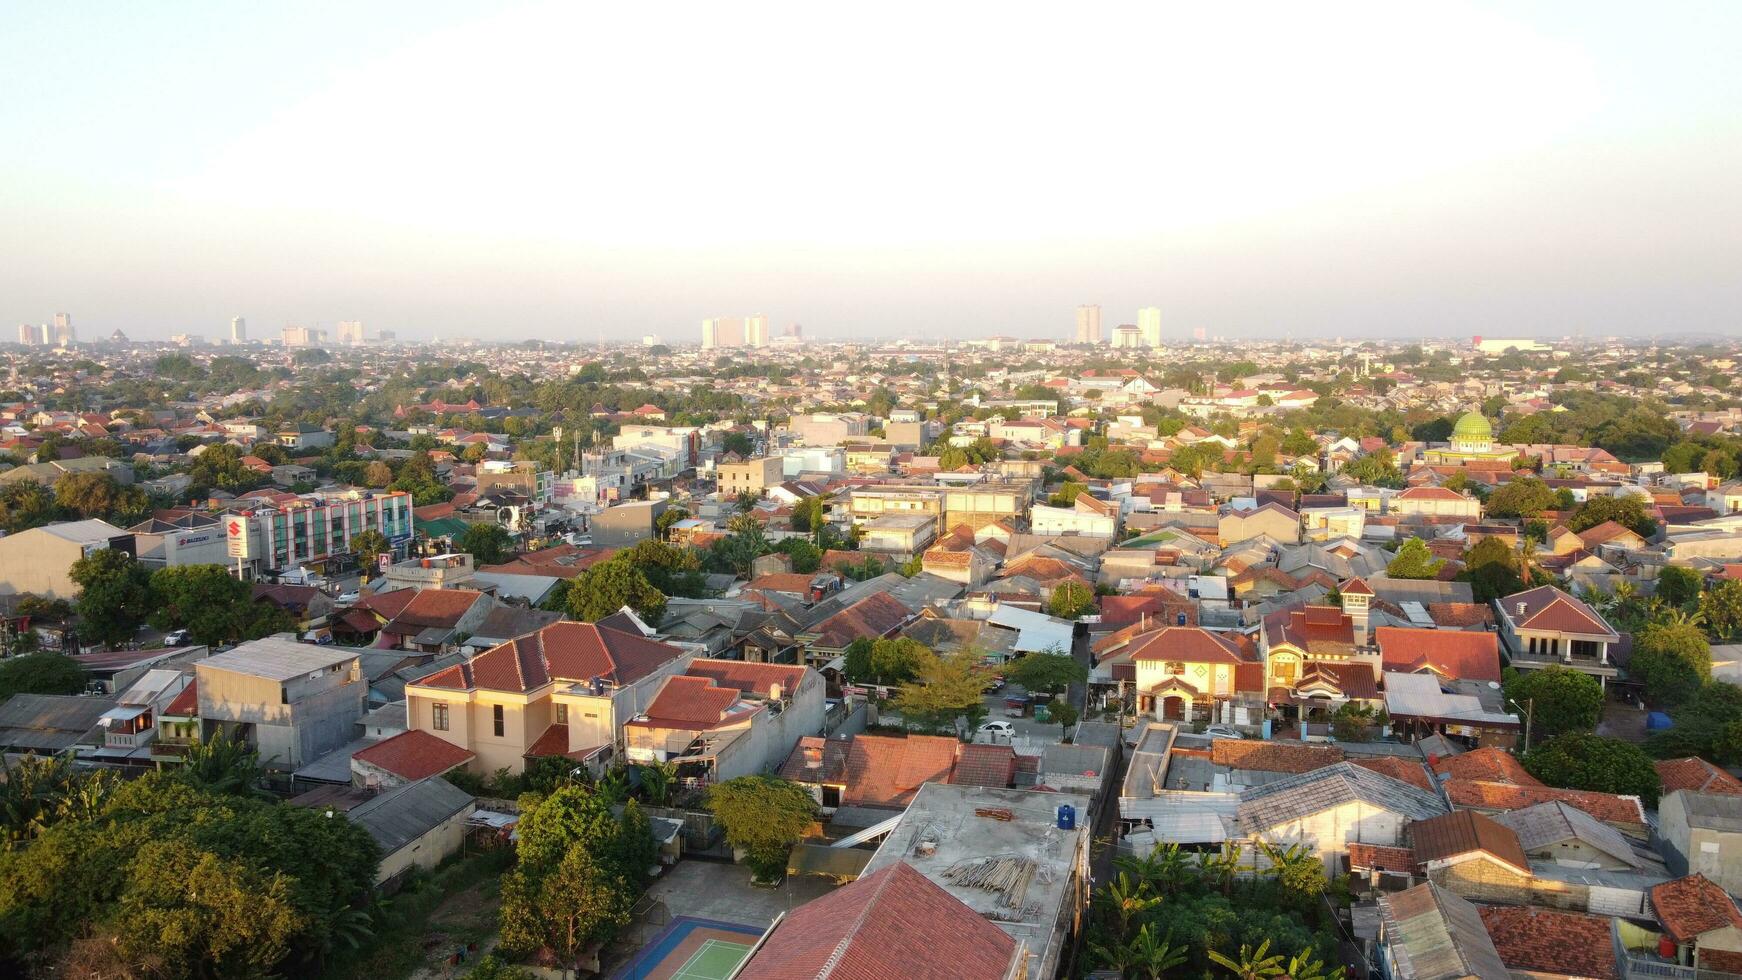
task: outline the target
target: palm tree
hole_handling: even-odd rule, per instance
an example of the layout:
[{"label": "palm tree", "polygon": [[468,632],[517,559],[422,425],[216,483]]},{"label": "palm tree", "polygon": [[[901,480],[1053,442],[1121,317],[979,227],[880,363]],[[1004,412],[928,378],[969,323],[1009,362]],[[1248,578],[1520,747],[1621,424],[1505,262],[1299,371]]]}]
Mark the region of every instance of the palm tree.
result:
[{"label": "palm tree", "polygon": [[[1153,924],[1144,924],[1128,946],[1134,957],[1130,967],[1135,967],[1138,973],[1154,980],[1159,980],[1167,971],[1183,964],[1187,958],[1186,948],[1173,945],[1171,931],[1161,938],[1157,939]],[[1128,967],[1126,976],[1132,975]]]},{"label": "palm tree", "polygon": [[649,804],[662,807],[668,806],[671,796],[671,791],[677,780],[677,764],[670,762],[652,764],[645,764],[638,766],[642,786]]},{"label": "palm tree", "polygon": [[1221,851],[1217,855],[1204,854],[1200,859],[1200,866],[1205,877],[1217,885],[1225,897],[1231,894],[1234,882],[1241,871],[1248,869],[1242,863],[1242,846],[1239,842],[1230,840],[1225,842]]},{"label": "palm tree", "polygon": [[1229,970],[1240,980],[1264,980],[1284,974],[1283,962],[1285,958],[1281,954],[1267,955],[1270,942],[1267,938],[1256,950],[1242,943],[1237,959],[1230,958],[1215,950],[1208,951],[1209,959]]},{"label": "palm tree", "polygon": [[1157,842],[1146,856],[1120,858],[1115,862],[1118,867],[1133,874],[1143,883],[1154,887],[1163,895],[1173,894],[1184,884],[1190,874],[1188,858],[1176,842],[1161,843]]},{"label": "palm tree", "polygon": [[246,796],[267,794],[257,786],[262,773],[258,752],[248,747],[246,742],[220,731],[209,741],[193,744],[183,756],[183,764],[179,772],[180,777],[195,787],[214,793]]},{"label": "palm tree", "polygon": [[1343,980],[1345,970],[1341,967],[1335,967],[1327,972],[1324,963],[1313,957],[1313,950],[1309,948],[1291,958],[1285,973],[1293,980]]},{"label": "palm tree", "polygon": [[1260,841],[1259,845],[1269,862],[1265,873],[1276,880],[1287,895],[1295,897],[1304,905],[1322,893],[1326,885],[1323,865],[1317,856],[1302,844],[1293,844],[1283,848],[1266,841]]},{"label": "palm tree", "polygon": [[1118,937],[1122,940],[1129,933],[1131,919],[1159,903],[1159,899],[1150,894],[1148,883],[1135,878],[1129,873],[1122,872],[1094,895],[1106,911],[1116,920]]}]

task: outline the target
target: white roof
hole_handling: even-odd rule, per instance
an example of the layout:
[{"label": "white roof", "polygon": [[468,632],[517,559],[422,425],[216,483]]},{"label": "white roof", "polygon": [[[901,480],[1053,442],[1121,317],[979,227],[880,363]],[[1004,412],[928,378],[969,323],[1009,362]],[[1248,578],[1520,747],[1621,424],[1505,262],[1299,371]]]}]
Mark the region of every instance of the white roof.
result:
[{"label": "white roof", "polygon": [[356,659],[358,655],[353,651],[302,643],[272,637],[247,642],[227,652],[211,656],[195,664],[199,671],[212,668],[283,682],[314,671]]},{"label": "white roof", "polygon": [[1018,635],[1013,648],[1016,652],[1040,652],[1053,650],[1068,654],[1072,648],[1073,627],[1070,622],[1039,613],[1000,603],[987,620],[991,625],[1017,630]]},{"label": "white roof", "polygon": [[1465,720],[1475,723],[1519,724],[1515,715],[1485,710],[1476,695],[1446,694],[1441,688],[1439,680],[1432,675],[1388,671],[1383,673],[1384,693],[1387,713],[1394,717],[1400,715]]},{"label": "white roof", "polygon": [[113,537],[125,534],[125,530],[98,519],[89,519],[46,525],[39,529],[44,532],[64,539],[82,544],[105,542]]}]

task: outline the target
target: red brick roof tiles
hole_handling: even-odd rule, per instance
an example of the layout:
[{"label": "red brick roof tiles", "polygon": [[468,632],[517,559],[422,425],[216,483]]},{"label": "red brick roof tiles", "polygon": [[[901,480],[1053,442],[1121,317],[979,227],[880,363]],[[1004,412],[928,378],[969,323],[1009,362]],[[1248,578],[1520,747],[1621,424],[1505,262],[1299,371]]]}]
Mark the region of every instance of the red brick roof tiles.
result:
[{"label": "red brick roof tiles", "polygon": [[1011,973],[1018,950],[1017,941],[904,862],[899,862],[789,912],[740,968],[739,980],[882,980],[891,976],[909,980],[1002,980]]},{"label": "red brick roof tiles", "polygon": [[646,708],[647,722],[634,721],[629,724],[666,728],[679,728],[705,730],[718,725],[724,718],[727,711],[739,700],[740,694],[736,689],[716,686],[709,677],[676,675],[667,679],[659,692]]},{"label": "red brick roof tiles", "polygon": [[464,663],[451,666],[414,682],[421,686],[464,690],[472,687],[527,693],[555,680],[585,682],[597,676],[620,686],[642,679],[682,654],[682,650],[660,642],[587,623],[560,622],[486,650]]},{"label": "red brick roof tiles", "polygon": [[1220,635],[1201,628],[1171,626],[1156,631],[1147,638],[1133,641],[1130,659],[1138,660],[1220,664],[1240,664],[1249,662],[1241,647]]},{"label": "red brick roof tiles", "polygon": [[1524,973],[1576,976],[1601,980],[1620,980],[1622,974],[1617,965],[1611,933],[1611,919],[1604,917],[1532,907],[1485,906],[1478,908],[1481,919],[1502,961],[1509,970]]},{"label": "red brick roof tiles", "polygon": [[1213,763],[1236,769],[1289,773],[1304,773],[1343,762],[1344,753],[1335,746],[1258,740],[1217,739],[1212,743],[1210,756]]},{"label": "red brick roof tiles", "polygon": [[1501,749],[1490,747],[1483,747],[1469,752],[1440,758],[1433,763],[1434,772],[1459,779],[1481,780],[1527,786],[1543,786],[1540,780],[1531,775],[1515,757]]},{"label": "red brick roof tiles", "polygon": [[353,758],[393,773],[409,781],[414,781],[443,773],[462,765],[474,758],[474,753],[422,730],[413,729],[384,740],[354,753]]},{"label": "red brick roof tiles", "polygon": [[1639,833],[1646,825],[1642,804],[1637,798],[1594,792],[1550,788],[1542,786],[1524,786],[1478,780],[1452,778],[1444,784],[1447,797],[1454,807],[1495,811],[1514,810],[1541,803],[1559,800],[1621,830]]},{"label": "red brick roof tiles", "polygon": [[1733,795],[1742,795],[1742,780],[1706,761],[1695,756],[1677,759],[1656,761],[1654,765],[1660,778],[1663,794],[1683,789],[1706,793]]},{"label": "red brick roof tiles", "polygon": [[1728,894],[1719,886],[1700,874],[1693,874],[1651,887],[1649,893],[1652,905],[1666,931],[1678,942],[1687,942],[1707,932],[1728,927],[1742,929],[1742,914]]},{"label": "red brick roof tiles", "polygon": [[1414,822],[1409,829],[1416,858],[1424,863],[1455,857],[1477,851],[1484,852],[1508,864],[1521,873],[1528,873],[1531,867],[1515,832],[1486,816],[1467,810],[1458,810],[1448,814]]},{"label": "red brick roof tiles", "polygon": [[[1538,588],[1507,596],[1498,601],[1517,628],[1599,635],[1614,635],[1613,629],[1584,602],[1552,586],[1543,586]],[[1523,612],[1518,612],[1522,604]]]},{"label": "red brick roof tiles", "polygon": [[1455,680],[1496,681],[1501,680],[1497,634],[1486,632],[1381,626],[1374,630],[1375,640],[1381,651],[1384,670],[1411,673],[1426,668],[1443,677]]},{"label": "red brick roof tiles", "polygon": [[1425,770],[1420,762],[1393,756],[1368,757],[1349,760],[1355,764],[1399,781],[1408,783],[1424,790],[1432,791],[1434,787]]}]

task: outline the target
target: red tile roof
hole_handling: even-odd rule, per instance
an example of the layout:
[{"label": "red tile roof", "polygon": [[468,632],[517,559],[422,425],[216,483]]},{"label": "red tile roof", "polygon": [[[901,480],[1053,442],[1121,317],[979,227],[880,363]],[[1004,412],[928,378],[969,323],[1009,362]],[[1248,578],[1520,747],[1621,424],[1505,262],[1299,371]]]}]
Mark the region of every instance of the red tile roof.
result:
[{"label": "red tile roof", "polygon": [[1656,761],[1654,765],[1660,778],[1663,794],[1684,789],[1700,792],[1730,795],[1742,795],[1742,780],[1706,761],[1695,757]]},{"label": "red tile roof", "polygon": [[1240,647],[1222,636],[1199,627],[1183,627],[1171,626],[1153,632],[1146,638],[1133,640],[1130,660],[1169,661],[1217,664],[1241,664],[1249,661]]},{"label": "red tile roof", "polygon": [[1238,769],[1287,773],[1303,773],[1337,764],[1345,758],[1342,750],[1329,745],[1253,740],[1217,739],[1211,743],[1211,760],[1214,764]]},{"label": "red tile roof", "polygon": [[1012,784],[1015,770],[1015,753],[1013,748],[1007,745],[969,744],[961,747],[951,779],[951,783],[993,788],[1006,788]]},{"label": "red tile roof", "polygon": [[1490,747],[1485,747],[1457,755],[1442,757],[1432,763],[1434,771],[1457,779],[1481,780],[1527,786],[1544,786],[1542,782],[1530,774],[1515,757],[1501,749]]},{"label": "red tile roof", "polygon": [[895,976],[910,980],[1002,980],[1012,972],[1019,946],[1014,939],[904,862],[899,862],[789,912],[740,968],[739,980],[880,980]]},{"label": "red tile roof", "polygon": [[710,677],[675,675],[668,678],[659,692],[645,709],[648,721],[632,721],[631,726],[707,730],[721,723],[729,709],[739,701],[740,694],[736,689],[716,686]]},{"label": "red tile roof", "polygon": [[1392,756],[1378,756],[1374,757],[1351,759],[1353,763],[1399,781],[1408,783],[1424,790],[1432,791],[1434,787],[1422,764],[1418,761]]},{"label": "red tile roof", "polygon": [[1375,640],[1381,651],[1384,670],[1411,673],[1426,668],[1447,679],[1498,682],[1501,678],[1497,634],[1486,632],[1381,626],[1374,630]]},{"label": "red tile roof", "polygon": [[791,695],[803,683],[808,669],[802,666],[708,659],[696,659],[684,670],[687,675],[711,678],[719,686],[732,688],[741,693],[751,693],[770,698],[777,684],[783,697]]},{"label": "red tile roof", "polygon": [[849,805],[905,807],[925,782],[949,782],[960,744],[955,738],[913,735],[905,738],[860,734],[844,740],[802,738],[781,769],[782,777],[800,782],[843,786],[842,803]]},{"label": "red tile roof", "polygon": [[392,627],[417,627],[411,632],[430,627],[453,628],[479,600],[485,597],[483,592],[461,589],[427,589],[418,591],[393,620]]},{"label": "red tile roof", "polygon": [[1494,811],[1515,810],[1540,803],[1559,800],[1619,829],[1637,831],[1646,826],[1642,803],[1638,798],[1594,792],[1551,788],[1542,786],[1524,786],[1476,780],[1454,778],[1443,784],[1447,797],[1454,807]]},{"label": "red tile roof", "polygon": [[196,717],[198,713],[198,686],[197,676],[191,680],[162,711],[161,716],[178,717]]},{"label": "red tile roof", "polygon": [[1729,895],[1719,886],[1700,874],[1693,874],[1651,887],[1649,893],[1653,908],[1666,931],[1678,942],[1687,942],[1707,932],[1728,927],[1742,929],[1742,915]]},{"label": "red tile roof", "polygon": [[887,635],[913,616],[906,606],[887,593],[877,591],[815,625],[811,631],[819,635],[815,645],[828,649],[844,648],[860,637],[880,638]]},{"label": "red tile roof", "polygon": [[1597,635],[1614,635],[1613,629],[1584,602],[1552,586],[1543,586],[1538,588],[1507,596],[1498,602],[1517,628]]},{"label": "red tile roof", "polygon": [[1611,933],[1611,918],[1532,907],[1484,906],[1479,908],[1482,921],[1503,963],[1510,971],[1592,978],[1596,980],[1620,980],[1622,974],[1617,965]]},{"label": "red tile roof", "polygon": [[1414,874],[1420,865],[1410,848],[1358,843],[1348,843],[1349,862],[1351,869],[1370,869]]},{"label": "red tile roof", "polygon": [[553,624],[480,653],[468,661],[444,669],[413,682],[420,686],[462,690],[476,688],[527,693],[556,680],[582,683],[598,677],[620,686],[645,678],[683,653],[678,647],[593,624],[564,622]]},{"label": "red tile roof", "polygon": [[474,758],[474,753],[422,730],[413,729],[384,740],[354,753],[353,758],[393,773],[409,781],[414,781],[443,773],[462,765]]}]

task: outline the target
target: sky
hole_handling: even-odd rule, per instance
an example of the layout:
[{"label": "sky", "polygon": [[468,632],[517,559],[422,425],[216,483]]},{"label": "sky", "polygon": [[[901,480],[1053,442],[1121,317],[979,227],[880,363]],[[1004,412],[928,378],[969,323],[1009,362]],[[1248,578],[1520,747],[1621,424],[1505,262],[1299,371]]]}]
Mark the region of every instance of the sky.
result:
[{"label": "sky", "polygon": [[254,337],[351,318],[407,338],[697,341],[703,317],[760,313],[818,338],[1022,336],[1068,338],[1078,303],[1100,303],[1107,332],[1146,305],[1162,308],[1164,337],[1397,337],[1742,334],[1742,58],[1742,3],[1281,3],[472,4],[419,3],[1,4],[0,323],[42,322],[69,311],[83,336],[227,335],[230,316],[245,315]]}]

